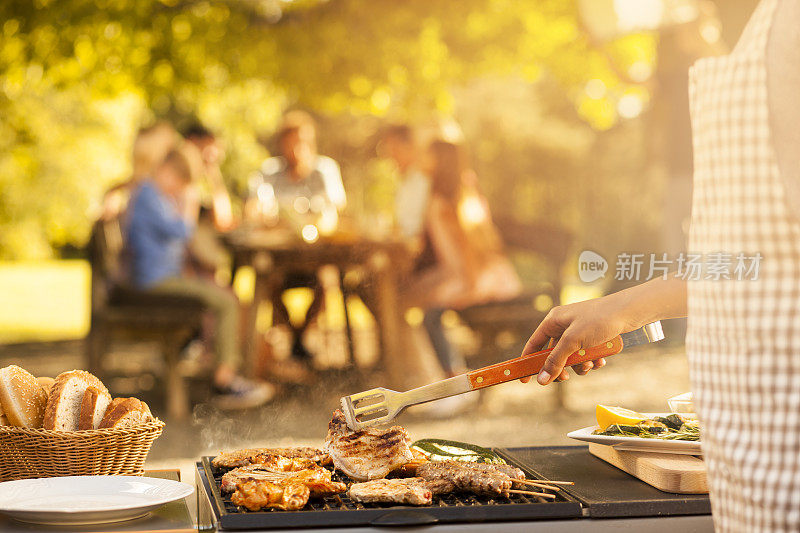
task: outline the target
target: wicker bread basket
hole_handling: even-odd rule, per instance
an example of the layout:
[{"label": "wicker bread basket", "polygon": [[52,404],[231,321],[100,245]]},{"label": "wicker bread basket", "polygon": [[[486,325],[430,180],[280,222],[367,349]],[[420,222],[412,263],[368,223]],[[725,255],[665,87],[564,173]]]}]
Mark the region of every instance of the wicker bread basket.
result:
[{"label": "wicker bread basket", "polygon": [[120,429],[103,429],[79,431],[58,431],[22,428],[10,426],[0,426],[0,481],[34,478],[79,475],[142,475],[146,458],[154,441],[163,431],[164,423],[157,419],[150,422]]}]

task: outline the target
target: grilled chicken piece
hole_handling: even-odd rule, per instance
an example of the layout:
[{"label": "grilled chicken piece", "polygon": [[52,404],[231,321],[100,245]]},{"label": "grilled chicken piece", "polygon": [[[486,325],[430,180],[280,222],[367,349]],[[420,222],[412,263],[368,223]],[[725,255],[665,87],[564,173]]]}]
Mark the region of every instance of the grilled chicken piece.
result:
[{"label": "grilled chicken piece", "polygon": [[413,505],[430,505],[432,501],[432,493],[423,479],[419,478],[404,478],[400,479],[380,479],[352,484],[348,492],[349,497],[355,501],[365,503],[393,503]]},{"label": "grilled chicken piece", "polygon": [[478,467],[473,463],[468,463],[452,461],[443,461],[441,462],[430,462],[419,466],[417,470],[418,476],[433,484],[432,488],[439,494],[443,491],[447,492],[448,483],[452,484],[453,491],[461,491],[484,495],[509,495],[508,491],[513,488],[513,480],[507,474],[500,472]]},{"label": "grilled chicken piece", "polygon": [[308,501],[310,494],[310,489],[301,483],[290,483],[285,486],[265,481],[250,480],[238,484],[230,500],[236,505],[245,507],[253,512],[266,508],[273,508],[285,510],[298,510],[303,508]]},{"label": "grilled chicken piece", "polygon": [[372,427],[354,433],[347,427],[344,415],[340,410],[336,410],[330,423],[325,443],[325,450],[330,456],[335,467],[353,479],[360,481],[383,478],[390,472],[415,459],[409,447],[411,440],[405,429],[399,426],[394,426],[388,429],[381,429]]},{"label": "grilled chicken piece", "polygon": [[324,497],[340,493],[347,490],[347,484],[331,480],[332,472],[326,469],[320,468],[315,469],[309,469],[291,473],[282,484],[297,483],[301,483],[310,489],[312,497]]},{"label": "grilled chicken piece", "polygon": [[[222,478],[222,485],[224,491],[226,486],[234,485],[238,480],[245,479],[265,479],[277,472],[293,472],[310,469],[324,469],[316,463],[308,459],[304,459],[300,458],[292,459],[280,456],[262,456],[262,463],[251,464],[233,469],[224,474]],[[228,490],[232,491],[233,487]]]},{"label": "grilled chicken piece", "polygon": [[417,468],[422,464],[428,462],[429,460],[425,454],[415,449],[411,449],[413,459],[409,462],[401,466],[392,472],[395,474],[402,477],[415,477]]},{"label": "grilled chicken piece", "polygon": [[250,465],[231,470],[222,476],[221,487],[221,492],[234,492],[240,484],[249,481],[267,482],[284,486],[290,483],[302,483],[310,489],[312,497],[322,497],[343,492],[348,488],[344,483],[332,481],[332,471],[315,465],[313,468],[290,472],[283,472],[269,469],[261,465]]},{"label": "grilled chicken piece", "polygon": [[232,468],[244,466],[250,464],[258,464],[268,460],[272,456],[279,456],[292,459],[307,459],[323,466],[330,463],[330,457],[323,451],[315,448],[305,447],[296,447],[292,448],[266,448],[244,449],[222,452],[212,460],[212,465],[216,468]]},{"label": "grilled chicken piece", "polygon": [[[268,464],[256,464],[236,468],[227,472],[222,476],[221,483],[221,488],[222,492],[233,492],[238,484],[244,481],[253,480],[259,480],[272,481],[284,479],[293,470],[288,470],[273,468]],[[313,463],[306,469],[313,469],[326,470]],[[297,468],[293,471],[300,471],[305,470],[302,468]]]}]

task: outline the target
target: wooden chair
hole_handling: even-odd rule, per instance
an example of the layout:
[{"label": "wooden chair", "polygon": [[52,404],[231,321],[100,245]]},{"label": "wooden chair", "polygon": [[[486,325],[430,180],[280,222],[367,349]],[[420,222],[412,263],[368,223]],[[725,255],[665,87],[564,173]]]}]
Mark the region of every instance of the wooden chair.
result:
[{"label": "wooden chair", "polygon": [[105,359],[112,341],[121,339],[157,341],[161,346],[166,368],[166,376],[155,376],[162,378],[168,415],[173,419],[183,419],[188,416],[190,409],[189,395],[186,382],[179,369],[180,351],[199,330],[205,310],[200,302],[194,298],[151,294],[124,287],[120,282],[121,263],[120,258],[123,247],[123,239],[119,221],[97,221],[93,228],[88,248],[92,276],[91,283],[91,314],[90,329],[85,345],[88,369],[103,380],[111,374]]}]

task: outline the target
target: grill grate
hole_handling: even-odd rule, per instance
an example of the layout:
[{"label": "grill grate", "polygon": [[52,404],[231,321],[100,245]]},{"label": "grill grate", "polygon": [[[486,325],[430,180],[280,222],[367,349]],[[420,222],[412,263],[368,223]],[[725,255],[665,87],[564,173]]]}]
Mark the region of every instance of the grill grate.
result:
[{"label": "grill grate", "polygon": [[[410,525],[443,522],[493,521],[581,517],[581,505],[562,491],[556,493],[556,501],[547,501],[540,498],[513,493],[507,498],[454,493],[433,497],[433,505],[420,507],[375,503],[362,503],[353,501],[344,493],[319,499],[313,499],[300,511],[287,511],[268,509],[254,512],[237,506],[232,503],[229,495],[223,495],[220,490],[221,478],[227,469],[216,469],[210,465],[213,457],[204,457],[197,467],[203,471],[201,478],[220,528],[241,529],[261,529],[295,527],[390,525]],[[354,481],[339,472],[333,472],[333,480],[348,483]],[[530,480],[536,478],[530,472],[523,468]]]}]

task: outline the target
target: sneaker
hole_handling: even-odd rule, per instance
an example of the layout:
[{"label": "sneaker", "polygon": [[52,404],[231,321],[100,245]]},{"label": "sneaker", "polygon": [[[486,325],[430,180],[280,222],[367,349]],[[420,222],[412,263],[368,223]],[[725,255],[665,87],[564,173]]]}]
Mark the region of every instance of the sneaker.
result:
[{"label": "sneaker", "polygon": [[215,396],[213,400],[217,407],[224,410],[232,410],[245,409],[257,407],[266,403],[274,397],[276,393],[276,388],[269,383],[251,380],[237,375],[226,387],[215,387]]}]

